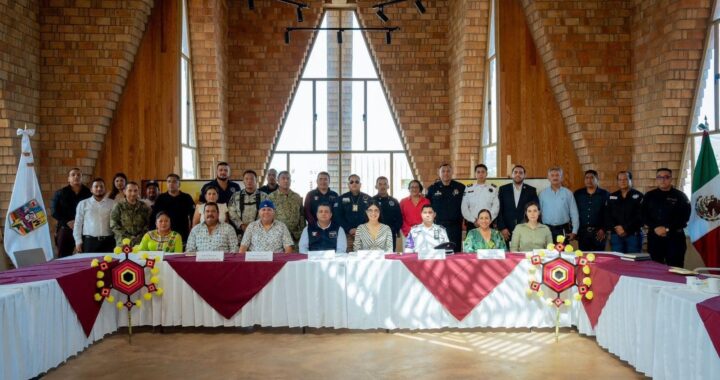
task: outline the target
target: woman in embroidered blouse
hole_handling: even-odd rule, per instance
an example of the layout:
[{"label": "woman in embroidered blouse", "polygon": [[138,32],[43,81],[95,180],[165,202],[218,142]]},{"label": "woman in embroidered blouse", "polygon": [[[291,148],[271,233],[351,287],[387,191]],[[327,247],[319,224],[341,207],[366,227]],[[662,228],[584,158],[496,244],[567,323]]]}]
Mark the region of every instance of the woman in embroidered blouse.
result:
[{"label": "woman in embroidered blouse", "polygon": [[468,232],[463,245],[463,252],[474,252],[480,249],[501,249],[505,250],[507,248],[503,236],[496,230],[489,227],[492,220],[492,216],[490,211],[486,209],[482,209],[478,214],[475,225],[479,227]]},{"label": "woman in embroidered blouse", "polygon": [[368,222],[364,224],[359,225],[356,231],[354,243],[354,251],[365,250],[378,250],[386,252],[393,252],[394,243],[392,233],[390,227],[379,222],[380,214],[380,208],[377,202],[372,199],[366,211],[368,218]]},{"label": "woman in embroidered blouse", "polygon": [[[205,189],[205,195],[206,203],[199,204],[195,209],[195,213],[193,217],[192,227],[204,222],[204,213],[205,205],[210,202],[217,203],[219,196],[219,191],[217,187],[210,185]],[[219,217],[218,219],[221,224],[227,221],[228,209],[226,203],[218,203],[219,213]]]},{"label": "woman in embroidered blouse", "polygon": [[139,248],[140,251],[157,251],[183,253],[183,249],[182,238],[180,234],[171,230],[171,224],[169,216],[164,212],[159,212],[156,216],[156,229],[148,232],[143,237],[140,243]]},{"label": "woman in embroidered blouse", "polygon": [[409,183],[408,188],[410,195],[400,201],[400,207],[403,219],[403,223],[401,229],[403,236],[406,237],[413,226],[423,223],[421,213],[424,205],[431,203],[427,198],[423,196],[423,185],[417,180],[413,180]]}]

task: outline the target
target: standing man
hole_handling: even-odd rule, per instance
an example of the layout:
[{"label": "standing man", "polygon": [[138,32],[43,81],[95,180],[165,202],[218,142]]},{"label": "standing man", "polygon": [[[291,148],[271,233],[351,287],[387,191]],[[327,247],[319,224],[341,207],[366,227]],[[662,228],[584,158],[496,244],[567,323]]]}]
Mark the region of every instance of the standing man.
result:
[{"label": "standing man", "polygon": [[577,206],[572,192],[567,188],[562,186],[563,176],[563,170],[559,167],[553,167],[548,170],[548,179],[550,183],[549,187],[544,189],[539,195],[540,207],[542,214],[542,223],[548,226],[551,231],[553,242],[559,234],[565,236],[567,241],[574,240],[577,235],[579,227],[579,216]]},{"label": "standing man", "polygon": [[269,195],[278,189],[278,175],[277,170],[272,168],[268,170],[266,177],[267,184],[259,189],[261,191]]},{"label": "standing man", "polygon": [[305,219],[303,213],[303,200],[301,196],[290,189],[291,181],[291,177],[289,171],[281,171],[278,176],[277,190],[267,197],[275,204],[275,219],[285,224],[291,235],[294,243],[294,247],[298,247],[300,236],[305,226]]},{"label": "standing man", "polygon": [[477,164],[474,169],[477,183],[471,186],[465,188],[461,206],[462,214],[465,219],[466,227],[466,231],[479,227],[475,223],[481,210],[485,209],[490,211],[492,221],[498,217],[500,207],[499,203],[497,187],[493,184],[486,184],[487,172],[487,166],[483,164]]},{"label": "standing man", "polygon": [[654,261],[672,266],[683,267],[686,248],[686,242],[684,230],[691,214],[691,207],[687,196],[681,191],[674,188],[672,184],[672,171],[667,168],[661,168],[656,171],[657,188],[646,193],[642,205],[644,223],[648,226],[648,251]]},{"label": "standing man", "polygon": [[159,194],[159,185],[155,180],[151,180],[146,184],[145,197],[141,200],[149,207],[153,207],[157,198]]},{"label": "standing man", "polygon": [[315,222],[318,206],[323,203],[334,205],[339,194],[329,188],[330,181],[330,177],[329,173],[323,171],[323,172],[318,173],[316,182],[317,184],[317,188],[307,193],[304,202],[304,214],[308,224]]},{"label": "standing man", "polygon": [[575,191],[574,196],[576,202],[580,220],[579,224],[578,237],[579,249],[586,251],[606,251],[605,213],[604,208],[607,202],[609,195],[608,191],[599,187],[599,182],[598,173],[594,170],[586,170],[584,177],[584,183],[585,187]]},{"label": "standing man", "polygon": [[243,180],[245,188],[233,194],[228,203],[228,211],[231,223],[235,228],[238,233],[238,240],[241,240],[241,237],[248,225],[257,219],[259,214],[259,209],[258,205],[267,198],[268,195],[258,190],[257,185],[257,175],[255,171],[251,170],[246,170],[243,175]]},{"label": "standing man", "polygon": [[608,199],[605,209],[606,213],[605,221],[606,225],[606,230],[611,233],[611,249],[616,252],[629,253],[640,253],[642,250],[642,237],[640,231],[643,224],[642,215],[642,210],[643,194],[632,187],[632,173],[628,171],[622,171],[617,174],[617,181],[619,190],[611,194]]},{"label": "standing man", "polygon": [[340,225],[347,234],[347,252],[353,252],[356,229],[359,225],[368,222],[366,211],[369,205],[370,196],[360,191],[361,187],[360,177],[355,174],[351,174],[348,178],[348,186],[350,190],[338,197],[333,207],[333,214],[334,221]]},{"label": "standing man", "polygon": [[159,195],[153,207],[153,213],[150,220],[154,222],[156,213],[164,212],[170,217],[172,230],[179,233],[182,237],[183,243],[186,243],[190,232],[190,228],[195,209],[193,198],[188,194],[180,191],[180,177],[176,174],[172,173],[167,176],[166,183],[168,191]]},{"label": "standing man", "polygon": [[302,233],[299,244],[299,252],[306,254],[310,251],[334,250],[338,253],[345,253],[347,248],[346,235],[343,229],[337,223],[332,221],[332,208],[330,204],[322,203],[317,206],[317,222],[309,223]]},{"label": "standing man", "polygon": [[131,240],[130,246],[138,245],[144,235],[148,230],[148,221],[152,210],[144,203],[139,200],[139,185],[135,182],[131,181],[126,184],[124,192],[125,199],[120,201],[115,204],[111,212],[110,226],[115,236],[116,247],[122,245],[123,239],[127,238]]},{"label": "standing man", "polygon": [[240,191],[242,188],[239,184],[235,183],[230,180],[231,169],[227,162],[218,162],[216,169],[216,179],[209,182],[202,187],[200,196],[199,203],[206,203],[206,200],[204,196],[206,189],[211,186],[216,186],[219,190],[219,195],[217,203],[228,203],[230,199],[235,193]]},{"label": "standing man", "polygon": [[73,233],[75,225],[76,212],[79,202],[92,196],[90,189],[81,183],[82,174],[80,168],[72,168],[68,173],[68,185],[55,192],[51,204],[52,212],[52,216],[57,222],[55,241],[58,251],[59,257],[65,257],[73,254],[75,247]]},{"label": "standing man", "polygon": [[454,251],[459,252],[462,248],[462,223],[463,219],[462,210],[462,201],[466,186],[452,179],[453,174],[453,170],[450,164],[445,163],[440,166],[439,171],[439,180],[429,187],[426,196],[430,201],[436,214],[436,219],[437,223],[445,228],[449,241],[455,245]]},{"label": "standing man", "polygon": [[507,242],[511,241],[512,232],[517,224],[524,223],[525,213],[525,206],[530,202],[539,203],[536,188],[524,183],[526,173],[525,168],[521,165],[515,165],[512,170],[512,183],[504,185],[499,188],[498,197],[500,208],[498,217],[496,219],[498,228],[506,241]]},{"label": "standing man", "polygon": [[113,252],[115,245],[114,235],[110,227],[110,217],[115,201],[105,197],[105,184],[103,178],[97,178],[93,180],[91,187],[92,197],[79,202],[76,210],[75,227],[73,231],[73,235],[75,242],[75,253],[87,252],[94,253],[102,253]]},{"label": "standing man", "polygon": [[377,178],[375,187],[378,192],[373,198],[379,206],[381,210],[380,222],[389,226],[392,232],[393,238],[393,246],[396,247],[396,240],[399,236],[403,221],[403,219],[398,199],[390,196],[388,192],[389,186],[388,179],[383,176]]}]

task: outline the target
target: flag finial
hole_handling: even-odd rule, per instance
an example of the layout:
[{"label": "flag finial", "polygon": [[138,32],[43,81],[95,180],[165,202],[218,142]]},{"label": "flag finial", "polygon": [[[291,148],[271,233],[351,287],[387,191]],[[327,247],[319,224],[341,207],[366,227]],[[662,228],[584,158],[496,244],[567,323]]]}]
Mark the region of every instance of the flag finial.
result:
[{"label": "flag finial", "polygon": [[709,131],[709,125],[707,120],[707,116],[704,117],[704,122],[701,123],[697,125],[698,130],[703,131]]}]

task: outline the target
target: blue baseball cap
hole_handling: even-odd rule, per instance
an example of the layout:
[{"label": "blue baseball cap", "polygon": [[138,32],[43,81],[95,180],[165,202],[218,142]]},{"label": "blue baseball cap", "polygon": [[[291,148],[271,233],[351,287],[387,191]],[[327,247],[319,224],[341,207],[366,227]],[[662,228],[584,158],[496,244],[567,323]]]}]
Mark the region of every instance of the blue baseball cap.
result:
[{"label": "blue baseball cap", "polygon": [[275,207],[274,203],[270,200],[266,199],[261,202],[258,207],[258,210],[264,208],[268,207],[274,210],[275,208]]}]

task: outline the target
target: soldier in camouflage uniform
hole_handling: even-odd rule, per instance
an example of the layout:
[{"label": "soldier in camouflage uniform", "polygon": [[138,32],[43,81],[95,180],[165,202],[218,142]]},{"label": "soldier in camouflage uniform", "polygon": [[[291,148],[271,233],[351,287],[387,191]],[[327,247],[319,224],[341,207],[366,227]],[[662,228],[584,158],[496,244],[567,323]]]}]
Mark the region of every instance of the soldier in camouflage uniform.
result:
[{"label": "soldier in camouflage uniform", "polygon": [[152,210],[143,202],[139,200],[139,187],[137,183],[133,182],[128,182],[124,191],[126,199],[116,203],[111,212],[110,226],[115,236],[116,244],[121,247],[123,239],[127,238],[131,240],[131,246],[138,245],[144,235],[148,230],[148,221]]},{"label": "soldier in camouflage uniform", "polygon": [[303,212],[303,200],[301,196],[290,189],[291,179],[290,175],[288,171],[281,171],[278,175],[278,189],[269,195],[268,199],[272,201],[276,207],[275,212],[275,219],[285,224],[291,234],[294,244],[295,251],[298,249],[298,243],[302,232],[306,224]]}]

